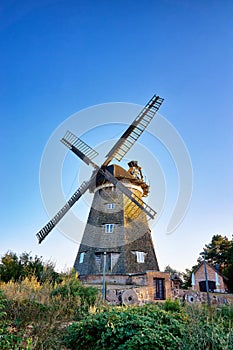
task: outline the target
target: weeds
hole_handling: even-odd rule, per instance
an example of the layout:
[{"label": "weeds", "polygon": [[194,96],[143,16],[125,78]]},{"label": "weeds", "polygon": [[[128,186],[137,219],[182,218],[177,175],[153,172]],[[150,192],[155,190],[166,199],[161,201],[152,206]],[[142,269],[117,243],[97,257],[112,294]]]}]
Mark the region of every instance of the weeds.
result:
[{"label": "weeds", "polygon": [[[82,286],[76,275],[65,275],[62,282],[59,284],[46,283],[40,284],[34,276],[25,278],[23,281],[3,283],[0,284],[0,349],[19,350],[44,349],[48,350],[53,349],[65,349],[63,342],[63,335],[66,325],[76,319],[81,319],[83,315],[88,313],[90,307],[97,303],[98,290],[94,288],[86,288]],[[65,296],[60,292],[66,290]]]}]

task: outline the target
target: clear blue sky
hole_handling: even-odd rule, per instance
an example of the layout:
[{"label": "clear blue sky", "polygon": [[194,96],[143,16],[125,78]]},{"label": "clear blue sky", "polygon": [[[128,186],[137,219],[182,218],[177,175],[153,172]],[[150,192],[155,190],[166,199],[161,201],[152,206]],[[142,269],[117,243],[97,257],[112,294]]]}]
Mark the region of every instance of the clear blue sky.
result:
[{"label": "clear blue sky", "polygon": [[194,183],[192,202],[184,221],[172,235],[166,235],[157,229],[153,237],[161,270],[168,264],[180,270],[192,267],[204,245],[209,242],[213,234],[218,233],[231,237],[232,232],[233,192],[232,188],[233,168],[232,164],[233,64],[233,1],[186,1],[182,0],[138,1],[112,1],[36,0],[30,1],[2,0],[0,6],[0,65],[1,165],[1,196],[0,255],[11,249],[18,253],[29,251],[55,261],[59,268],[72,266],[77,250],[77,246],[57,232],[52,234],[42,245],[37,245],[35,234],[48,220],[40,195],[39,180],[40,159],[47,141],[54,130],[71,114],[93,105],[109,102],[127,102],[145,104],[155,92],[166,99],[160,113],[169,120],[182,136],[190,153],[193,165]]}]

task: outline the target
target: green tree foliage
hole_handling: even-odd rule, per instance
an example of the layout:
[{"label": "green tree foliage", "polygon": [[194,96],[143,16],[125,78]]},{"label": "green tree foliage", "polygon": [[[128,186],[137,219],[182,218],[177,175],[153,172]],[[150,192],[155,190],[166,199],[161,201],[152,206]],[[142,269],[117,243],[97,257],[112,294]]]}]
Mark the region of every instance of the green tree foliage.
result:
[{"label": "green tree foliage", "polygon": [[209,244],[205,246],[204,250],[206,254],[206,260],[215,267],[218,263],[219,271],[223,273],[226,268],[231,264],[229,253],[230,249],[232,246],[232,240],[229,240],[226,236],[222,236],[218,234],[213,236],[211,241],[210,244]]},{"label": "green tree foliage", "polygon": [[205,246],[204,250],[206,254],[206,260],[211,264],[216,267],[216,265],[219,269],[219,271],[229,279],[229,287],[232,292],[233,290],[233,237],[230,241],[226,236],[217,235],[214,235],[211,240],[210,244],[209,244]]},{"label": "green tree foliage", "polygon": [[189,269],[185,269],[185,272],[182,273],[183,281],[182,288],[185,289],[189,289],[187,288],[191,287],[191,278],[192,274],[196,269],[198,266],[198,264],[195,265],[191,267],[193,268]]},{"label": "green tree foliage", "polygon": [[0,277],[2,281],[7,282],[11,280],[17,280],[19,279],[22,272],[22,268],[21,263],[19,260],[19,259],[15,253],[11,252],[7,252],[2,258],[1,260],[0,269]]},{"label": "green tree foliage", "polygon": [[231,242],[231,245],[228,251],[228,264],[225,268],[224,270],[224,274],[229,278],[229,287],[232,293],[233,291],[233,239]]},{"label": "green tree foliage", "polygon": [[43,282],[47,281],[54,282],[59,279],[59,275],[55,271],[53,263],[49,262],[44,263],[41,257],[36,256],[32,257],[30,253],[25,253],[27,252],[22,253],[19,257],[13,252],[8,251],[1,259],[0,268],[0,280],[4,282],[9,282],[10,280],[15,281],[23,280],[24,278],[29,277],[35,276],[39,282]]},{"label": "green tree foliage", "polygon": [[172,267],[169,266],[171,265],[167,265],[166,267],[165,265],[164,272],[167,272],[171,274],[171,275],[174,274],[178,275],[180,278],[182,275],[182,273],[178,271],[177,270],[172,268]]}]

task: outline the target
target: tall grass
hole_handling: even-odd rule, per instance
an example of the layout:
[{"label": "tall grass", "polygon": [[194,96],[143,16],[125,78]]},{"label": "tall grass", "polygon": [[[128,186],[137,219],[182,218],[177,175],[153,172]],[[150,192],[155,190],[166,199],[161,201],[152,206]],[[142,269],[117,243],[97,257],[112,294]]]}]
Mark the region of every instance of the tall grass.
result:
[{"label": "tall grass", "polygon": [[20,282],[16,282],[0,283],[0,288],[1,292],[0,299],[0,328],[2,331],[0,334],[0,349],[47,349],[64,349],[62,338],[66,326],[71,322],[82,318],[84,314],[89,312],[89,308],[97,303],[98,290],[90,287],[88,288],[83,287],[77,277],[73,275],[63,276],[63,281],[59,284],[44,283],[40,284],[35,277],[27,278]]},{"label": "tall grass", "polygon": [[183,349],[188,350],[207,350],[211,349],[216,350],[233,350],[233,332],[232,328],[233,322],[233,308],[231,305],[225,306],[215,306],[209,307],[206,305],[200,304],[195,305],[187,305],[185,308],[186,314],[188,315],[189,321],[187,330],[183,345]]}]

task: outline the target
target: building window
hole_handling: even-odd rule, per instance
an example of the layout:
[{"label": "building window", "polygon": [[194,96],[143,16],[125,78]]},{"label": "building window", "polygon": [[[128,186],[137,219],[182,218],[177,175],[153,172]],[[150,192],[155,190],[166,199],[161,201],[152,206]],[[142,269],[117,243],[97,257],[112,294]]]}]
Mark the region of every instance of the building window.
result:
[{"label": "building window", "polygon": [[114,224],[105,224],[105,233],[112,233],[114,228]]},{"label": "building window", "polygon": [[136,251],[136,256],[138,264],[139,263],[144,263],[145,257],[145,253],[144,252]]},{"label": "building window", "polygon": [[79,261],[80,264],[83,263],[84,258],[85,254],[85,252],[83,252],[80,254]]},{"label": "building window", "polygon": [[145,261],[145,255],[147,254],[141,251],[131,251],[132,254],[136,255],[136,259],[137,263],[144,263]]},{"label": "building window", "polygon": [[[107,252],[105,256],[106,261],[105,270],[106,268],[105,272],[112,272],[113,269],[117,263],[120,255],[120,253],[111,252]],[[102,252],[98,253],[95,253],[95,262],[99,272],[103,272],[104,264],[104,253]]]},{"label": "building window", "polygon": [[115,207],[115,203],[108,203],[107,205],[107,209],[114,209]]},{"label": "building window", "polygon": [[111,261],[110,260],[111,268],[110,266],[111,272],[118,261],[120,254],[121,253],[110,253],[110,257]]},{"label": "building window", "polygon": [[[113,269],[117,262],[120,255],[119,253],[113,253],[109,252],[111,253],[106,253],[106,265],[105,269],[106,268],[105,272],[112,272]],[[102,254],[102,266],[101,270],[103,271],[104,263],[104,254]]]}]

